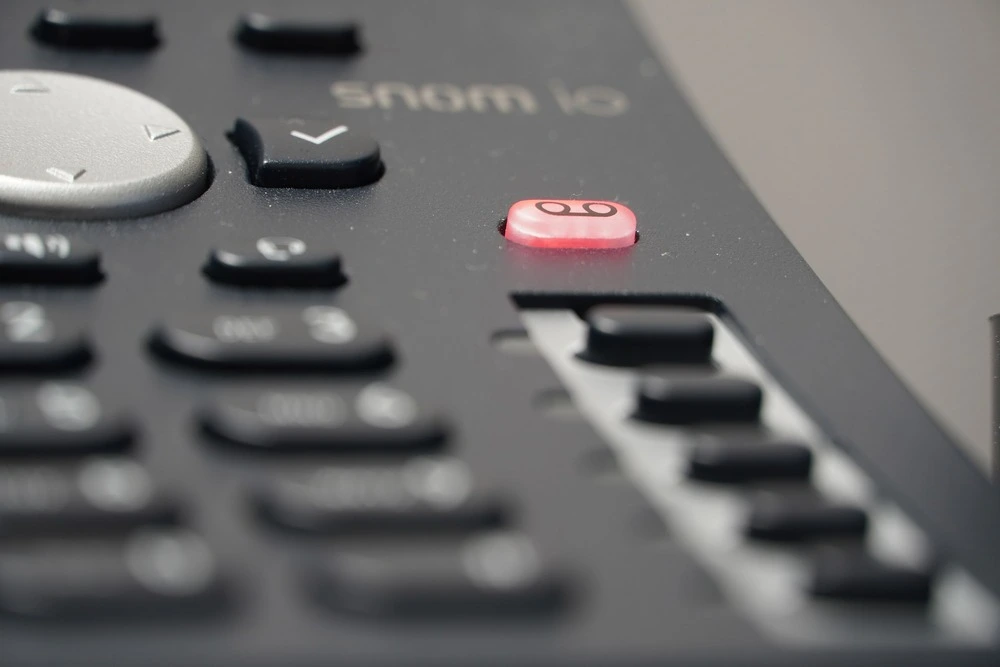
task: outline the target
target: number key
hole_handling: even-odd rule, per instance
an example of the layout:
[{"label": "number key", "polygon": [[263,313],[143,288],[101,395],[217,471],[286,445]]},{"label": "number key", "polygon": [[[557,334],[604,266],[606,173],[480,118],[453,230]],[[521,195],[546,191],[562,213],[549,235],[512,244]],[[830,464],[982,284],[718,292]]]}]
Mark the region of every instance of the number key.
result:
[{"label": "number key", "polygon": [[48,382],[32,388],[17,390],[9,389],[0,394],[0,456],[76,456],[84,454],[122,450],[130,444],[135,433],[130,421],[122,415],[109,410],[95,394],[85,387],[74,383]]},{"label": "number key", "polygon": [[73,284],[98,282],[103,277],[100,266],[100,255],[94,248],[80,241],[73,240],[61,234],[15,233],[0,234],[0,282],[31,283],[66,283]]},{"label": "number key", "polygon": [[328,372],[365,370],[384,367],[392,361],[391,347],[386,336],[371,329],[340,308],[326,305],[316,305],[301,309],[190,314],[155,328],[150,341],[151,349],[163,358],[190,365],[219,369],[251,371],[305,371]]},{"label": "number key", "polygon": [[63,370],[83,366],[91,359],[92,354],[85,335],[81,329],[67,322],[67,318],[37,303],[25,301],[10,301],[0,303],[0,370]]},{"label": "number key", "polygon": [[438,448],[447,435],[447,424],[438,412],[421,405],[408,393],[381,382],[374,382],[360,389],[307,385],[226,393],[202,412],[200,419],[202,427],[217,438],[255,451],[276,453],[305,452],[340,453],[348,452],[363,453],[386,452],[401,453]]}]

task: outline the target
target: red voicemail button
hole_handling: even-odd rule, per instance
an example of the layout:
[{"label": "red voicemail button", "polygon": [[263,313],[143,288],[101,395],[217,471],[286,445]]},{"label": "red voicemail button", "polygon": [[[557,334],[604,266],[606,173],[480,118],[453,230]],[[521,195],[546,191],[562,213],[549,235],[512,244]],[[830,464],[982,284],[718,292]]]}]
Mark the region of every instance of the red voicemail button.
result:
[{"label": "red voicemail button", "polygon": [[616,202],[583,200],[521,200],[510,206],[504,230],[505,239],[522,245],[545,248],[606,249],[628,247],[636,242],[637,221],[634,213],[627,207]]}]

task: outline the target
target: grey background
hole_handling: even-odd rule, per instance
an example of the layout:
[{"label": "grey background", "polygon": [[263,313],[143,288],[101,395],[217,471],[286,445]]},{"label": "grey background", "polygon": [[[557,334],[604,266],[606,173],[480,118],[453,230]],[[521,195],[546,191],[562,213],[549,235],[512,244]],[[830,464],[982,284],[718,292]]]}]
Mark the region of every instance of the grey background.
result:
[{"label": "grey background", "polygon": [[1000,23],[1000,3],[995,1],[853,0],[830,2],[819,0],[643,0],[632,5],[647,32],[713,135],[774,219],[891,366],[977,462],[985,466],[989,456],[990,337],[987,317],[1000,310]]}]

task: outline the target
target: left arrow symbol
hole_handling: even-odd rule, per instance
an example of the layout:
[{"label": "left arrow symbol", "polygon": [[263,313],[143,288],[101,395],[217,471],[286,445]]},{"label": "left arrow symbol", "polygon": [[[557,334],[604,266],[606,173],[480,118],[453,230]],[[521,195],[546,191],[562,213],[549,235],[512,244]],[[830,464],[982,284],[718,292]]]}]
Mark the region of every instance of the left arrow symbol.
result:
[{"label": "left arrow symbol", "polygon": [[31,93],[49,93],[50,89],[42,83],[34,79],[27,78],[29,79],[24,79],[15,84],[9,91],[14,94]]},{"label": "left arrow symbol", "polygon": [[73,183],[81,176],[85,173],[86,169],[80,169],[74,172],[68,171],[53,167],[48,168],[45,172],[54,177],[69,183]]}]

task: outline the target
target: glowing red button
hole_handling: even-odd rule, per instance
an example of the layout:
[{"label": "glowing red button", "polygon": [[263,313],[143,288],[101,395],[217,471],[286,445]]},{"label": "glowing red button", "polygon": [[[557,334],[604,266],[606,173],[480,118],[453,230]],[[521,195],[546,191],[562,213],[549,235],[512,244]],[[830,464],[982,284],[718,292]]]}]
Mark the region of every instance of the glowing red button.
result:
[{"label": "glowing red button", "polygon": [[616,202],[583,200],[522,200],[513,204],[509,210],[504,230],[505,239],[522,245],[545,248],[606,249],[628,247],[636,242],[637,221],[634,213],[627,207]]}]

